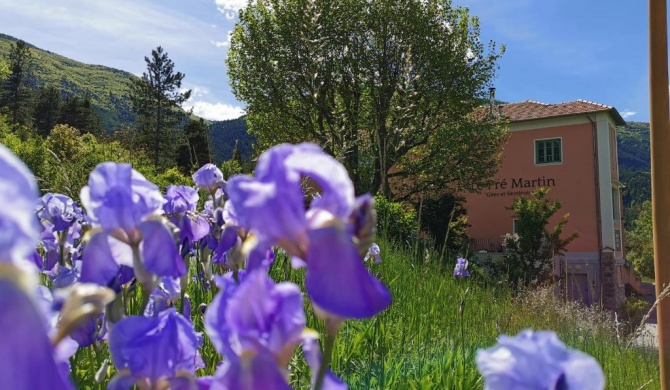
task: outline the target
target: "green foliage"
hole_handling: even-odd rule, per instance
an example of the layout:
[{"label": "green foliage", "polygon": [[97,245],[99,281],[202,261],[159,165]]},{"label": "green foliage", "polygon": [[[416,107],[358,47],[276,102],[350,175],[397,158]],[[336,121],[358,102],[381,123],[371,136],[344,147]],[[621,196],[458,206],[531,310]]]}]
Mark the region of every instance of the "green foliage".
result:
[{"label": "green foliage", "polygon": [[654,278],[654,260],[653,237],[653,232],[652,209],[650,200],[642,204],[639,214],[633,223],[633,229],[626,233],[626,239],[627,259],[632,262],[636,273],[644,277]]},{"label": "green foliage", "polygon": [[224,161],[231,159],[233,155],[234,147],[237,144],[238,149],[244,161],[250,161],[254,151],[255,138],[247,132],[247,126],[245,123],[245,116],[237,119],[212,122],[209,129],[209,137],[216,164],[219,164]]},{"label": "green foliage", "polygon": [[502,147],[508,136],[506,122],[491,122],[487,116],[478,116],[474,115],[436,128],[428,137],[428,143],[419,146],[399,160],[396,171],[390,174],[392,186],[395,190],[394,199],[407,200],[419,194],[428,197],[437,198],[454,193],[469,191],[473,188],[482,187],[489,184],[490,179],[496,175],[502,154]]},{"label": "green foliage", "polygon": [[[43,137],[47,137],[58,121],[62,102],[60,92],[54,85],[49,85],[40,90],[37,96],[33,113],[33,124],[37,133]],[[60,123],[70,124],[69,123],[61,121]]]},{"label": "green foliage", "polygon": [[466,211],[462,206],[463,199],[446,193],[438,198],[431,198],[425,199],[416,207],[421,206],[421,229],[431,235],[435,241],[435,250],[441,250],[446,253],[457,253],[463,250],[468,242],[467,233],[468,224],[467,222]]},{"label": "green foliage", "polygon": [[75,159],[80,151],[80,145],[79,145],[81,133],[76,128],[66,125],[58,125],[53,128],[45,143],[45,147],[52,151],[59,160],[71,161]]},{"label": "green foliage", "polygon": [[155,184],[164,192],[170,184],[192,186],[193,182],[191,177],[184,174],[175,166],[157,174],[147,170],[145,175],[147,179]]},{"label": "green foliage", "polygon": [[11,71],[7,62],[2,59],[0,59],[0,83],[4,82],[11,74]]},{"label": "green foliage", "polygon": [[632,229],[634,221],[637,217],[643,203],[651,199],[650,144],[650,129],[648,123],[628,122],[625,126],[617,128],[617,141],[619,165],[619,179],[626,187],[622,193],[624,208],[624,221],[626,229]]},{"label": "green foliage", "polygon": [[225,179],[226,179],[233,175],[242,173],[244,172],[243,168],[238,161],[232,159],[223,162],[219,165],[222,172]]},{"label": "green foliage", "polygon": [[0,91],[0,107],[4,106],[9,114],[10,118],[12,124],[27,124],[29,121],[29,110],[31,102],[31,96],[28,84],[32,76],[33,66],[33,57],[29,47],[24,41],[19,40],[10,45],[9,50],[5,58],[9,67],[10,73],[4,82]]},{"label": "green foliage", "polygon": [[173,175],[173,170],[168,170],[162,174],[157,174],[147,155],[140,150],[131,151],[125,148],[117,141],[101,141],[91,134],[82,134],[75,128],[65,125],[57,125],[46,140],[29,128],[20,126],[17,130],[11,130],[6,117],[0,116],[0,143],[4,144],[23,160],[35,175],[41,192],[56,192],[65,194],[75,199],[79,199],[79,192],[82,187],[87,184],[90,172],[100,163],[108,161],[131,163],[139,171],[151,180],[162,183],[172,180],[176,182],[180,181],[187,183],[189,179],[181,175]]},{"label": "green foliage", "polygon": [[504,239],[505,251],[498,272],[505,272],[510,285],[515,288],[531,285],[541,285],[549,279],[554,268],[553,260],[554,256],[563,254],[568,244],[578,237],[578,232],[574,232],[566,238],[562,238],[564,227],[568,220],[569,214],[565,214],[551,231],[547,230],[550,218],[562,208],[561,202],[549,200],[547,196],[550,190],[546,188],[539,188],[531,193],[528,197],[520,196],[515,199],[512,206],[507,208],[517,214],[517,225],[516,234],[506,235]]},{"label": "green foliage", "polygon": [[618,157],[621,168],[629,168],[639,170],[650,170],[650,128],[649,123],[633,122],[627,122],[626,126],[617,127],[617,137]]},{"label": "green foliage", "polygon": [[91,105],[90,97],[87,93],[84,97],[76,96],[69,98],[63,103],[60,109],[57,123],[69,125],[76,128],[83,133],[90,133],[96,136],[101,136],[104,132],[100,118],[98,114]]},{"label": "green foliage", "polygon": [[415,211],[411,208],[401,203],[388,201],[383,196],[375,196],[374,198],[377,220],[378,236],[382,236],[395,243],[403,245],[410,245],[415,241],[417,233],[417,216]]},{"label": "green foliage", "polygon": [[190,120],[184,128],[183,135],[183,143],[178,147],[176,162],[181,172],[185,174],[190,174],[202,166],[213,161],[209,139],[209,126],[201,119],[199,120]]},{"label": "green foliage", "polygon": [[640,323],[649,310],[649,304],[646,300],[638,298],[634,296],[628,296],[621,304],[620,310],[623,319],[627,325],[625,330],[627,334],[632,334]]},{"label": "green foliage", "polygon": [[162,169],[174,165],[176,148],[181,144],[178,128],[186,114],[179,107],[190,98],[191,90],[181,92],[181,85],[185,75],[174,71],[174,63],[160,45],[156,49],[152,50],[151,57],[145,57],[147,68],[141,79],[130,77],[130,95],[133,111],[137,116],[140,133],[151,153],[154,165]]},{"label": "green foliage", "polygon": [[352,0],[332,2],[320,2],[255,0],[239,13],[239,20],[234,29],[226,63],[234,94],[238,99],[247,103],[247,125],[262,149],[281,142],[314,141],[342,162],[352,177],[357,193],[380,191],[387,199],[392,197],[390,178],[408,181],[410,193],[415,193],[429,187],[451,189],[469,181],[486,180],[495,169],[504,130],[488,121],[467,117],[479,105],[494,75],[499,54],[491,42],[487,51],[479,38],[478,19],[469,15],[466,8],[452,7],[450,3],[439,0],[375,1]]}]

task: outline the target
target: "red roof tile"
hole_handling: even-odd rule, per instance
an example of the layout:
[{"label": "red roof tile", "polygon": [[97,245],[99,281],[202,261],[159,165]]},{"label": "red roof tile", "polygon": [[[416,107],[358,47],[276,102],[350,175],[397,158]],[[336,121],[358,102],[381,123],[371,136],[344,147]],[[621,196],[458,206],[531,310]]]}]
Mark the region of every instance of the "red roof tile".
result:
[{"label": "red roof tile", "polygon": [[600,112],[609,112],[613,117],[617,125],[623,125],[626,123],[614,107],[579,99],[576,101],[553,104],[549,104],[532,101],[527,101],[518,103],[502,104],[498,106],[498,112],[507,117],[513,122],[560,117]]}]

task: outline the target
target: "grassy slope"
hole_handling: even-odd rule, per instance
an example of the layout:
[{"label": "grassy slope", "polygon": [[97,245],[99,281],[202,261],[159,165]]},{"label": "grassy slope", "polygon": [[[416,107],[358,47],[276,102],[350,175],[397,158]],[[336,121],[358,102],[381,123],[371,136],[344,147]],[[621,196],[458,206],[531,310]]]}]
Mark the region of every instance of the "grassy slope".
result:
[{"label": "grassy slope", "polygon": [[[82,96],[86,93],[90,94],[92,103],[99,111],[106,129],[110,131],[125,123],[132,123],[133,117],[127,96],[128,92],[127,84],[130,77],[135,77],[131,73],[99,65],[89,65],[31,46],[31,50],[34,60],[34,83],[36,87],[43,87],[47,85],[53,85],[61,89],[63,97],[68,97],[76,95]],[[17,39],[0,33],[0,57],[4,57],[9,51],[12,44]]]}]

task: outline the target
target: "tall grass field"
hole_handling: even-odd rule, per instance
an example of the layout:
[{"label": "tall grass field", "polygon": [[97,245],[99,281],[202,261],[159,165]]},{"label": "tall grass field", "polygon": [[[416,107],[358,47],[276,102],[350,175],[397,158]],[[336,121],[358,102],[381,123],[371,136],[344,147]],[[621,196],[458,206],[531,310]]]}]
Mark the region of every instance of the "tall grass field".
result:
[{"label": "tall grass field", "polygon": [[[333,355],[332,368],[352,389],[483,389],[483,383],[475,364],[476,350],[494,345],[499,334],[514,335],[523,329],[555,330],[563,342],[596,358],[605,372],[608,389],[660,389],[657,350],[628,345],[628,340],[617,333],[616,325],[607,313],[596,308],[582,308],[577,304],[562,301],[547,289],[524,292],[514,296],[504,284],[483,283],[475,279],[457,279],[452,276],[453,265],[430,260],[432,254],[416,256],[411,249],[397,248],[382,238],[378,243],[382,249],[383,263],[369,265],[391,291],[395,301],[387,311],[367,321],[347,321],[340,330]],[[102,389],[104,385],[95,382],[95,376],[108,354],[107,350],[81,349],[73,358],[73,376],[79,388]],[[203,331],[200,302],[210,302],[215,293],[201,284],[189,282],[189,292],[197,331]],[[289,280],[299,284],[304,280],[303,270],[293,270],[286,256],[278,255],[270,274],[277,280]],[[290,366],[292,387],[309,389],[309,370],[298,352]],[[202,353],[206,367],[198,375],[212,375],[220,358],[205,336]],[[314,317],[308,300],[305,304],[309,327],[322,331],[322,324]],[[111,366],[105,369],[107,381],[113,374]],[[137,291],[134,301],[140,303],[140,297]]]}]

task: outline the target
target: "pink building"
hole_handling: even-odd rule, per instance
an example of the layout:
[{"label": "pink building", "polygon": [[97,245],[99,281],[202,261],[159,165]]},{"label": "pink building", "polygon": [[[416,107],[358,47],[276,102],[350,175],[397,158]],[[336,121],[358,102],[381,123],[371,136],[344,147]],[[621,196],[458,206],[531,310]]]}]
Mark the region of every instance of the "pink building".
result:
[{"label": "pink building", "polygon": [[538,187],[550,187],[549,198],[562,201],[563,207],[550,223],[552,228],[564,213],[571,214],[564,230],[566,235],[578,230],[580,236],[569,245],[567,254],[556,260],[556,272],[568,278],[569,294],[575,298],[580,298],[588,304],[601,301],[608,307],[615,308],[623,298],[626,284],[638,290],[639,282],[625,262],[621,191],[624,186],[619,182],[616,135],[616,127],[626,123],[614,107],[582,100],[564,103],[548,104],[530,101],[500,105],[495,113],[510,119],[510,136],[504,149],[502,162],[494,184],[466,196],[472,242],[471,250],[475,252],[500,252],[502,248],[502,235],[514,232],[515,215],[507,209],[518,195],[526,195]]}]

